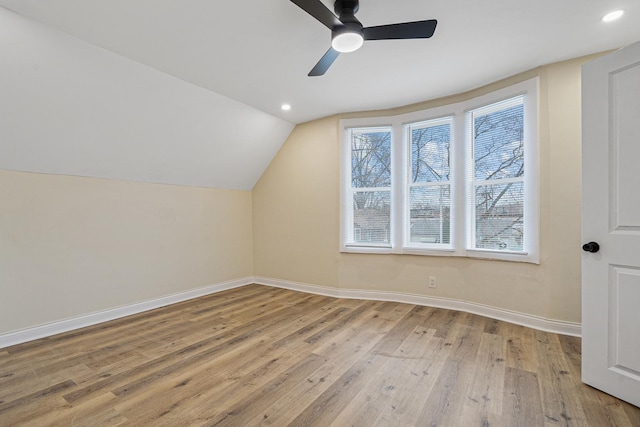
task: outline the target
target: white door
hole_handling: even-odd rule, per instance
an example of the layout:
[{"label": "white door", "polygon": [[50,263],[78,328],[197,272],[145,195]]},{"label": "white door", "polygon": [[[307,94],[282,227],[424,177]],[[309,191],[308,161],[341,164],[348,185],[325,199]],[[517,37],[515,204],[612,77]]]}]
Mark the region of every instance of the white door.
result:
[{"label": "white door", "polygon": [[583,248],[582,269],[582,347],[582,380],[588,384],[640,407],[640,42],[584,65],[582,70],[583,208],[583,243],[597,242],[600,247],[596,253],[593,246]]}]

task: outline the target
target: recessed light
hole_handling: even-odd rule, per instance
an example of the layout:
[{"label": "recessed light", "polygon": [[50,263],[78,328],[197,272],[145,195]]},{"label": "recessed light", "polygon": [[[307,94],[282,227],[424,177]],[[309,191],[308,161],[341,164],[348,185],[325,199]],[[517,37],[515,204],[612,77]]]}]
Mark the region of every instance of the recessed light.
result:
[{"label": "recessed light", "polygon": [[289,111],[291,109],[291,105],[289,104],[282,104],[281,107],[281,109],[285,111]]},{"label": "recessed light", "polygon": [[602,19],[603,22],[610,22],[618,19],[624,14],[624,10],[616,10],[605,15]]}]

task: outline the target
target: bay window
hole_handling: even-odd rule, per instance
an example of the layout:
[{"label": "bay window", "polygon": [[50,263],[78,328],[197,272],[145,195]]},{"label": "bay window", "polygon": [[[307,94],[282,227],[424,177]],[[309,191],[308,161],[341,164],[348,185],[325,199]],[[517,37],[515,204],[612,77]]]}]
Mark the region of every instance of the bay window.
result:
[{"label": "bay window", "polygon": [[462,256],[533,262],[539,262],[538,225],[537,78],[499,91],[463,102],[397,116],[341,120],[341,251],[357,252]]}]

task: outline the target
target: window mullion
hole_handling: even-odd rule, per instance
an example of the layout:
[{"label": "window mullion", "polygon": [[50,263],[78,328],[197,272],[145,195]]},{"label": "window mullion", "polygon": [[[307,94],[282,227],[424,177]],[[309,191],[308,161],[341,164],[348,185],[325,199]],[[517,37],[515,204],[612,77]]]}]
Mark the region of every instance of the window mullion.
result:
[{"label": "window mullion", "polygon": [[405,193],[406,173],[406,160],[405,147],[406,143],[402,125],[399,123],[392,124],[392,149],[391,153],[392,175],[392,199],[391,222],[391,240],[393,253],[402,253],[403,242],[404,238],[404,230],[405,216],[404,209],[406,197]]},{"label": "window mullion", "polygon": [[465,255],[470,235],[468,231],[468,223],[466,219],[470,214],[467,206],[468,190],[469,166],[473,164],[468,130],[466,114],[462,111],[458,111],[455,115],[451,147],[452,147],[452,174],[453,178],[452,187],[452,215],[451,222],[454,226],[453,230],[452,243],[457,255]]}]

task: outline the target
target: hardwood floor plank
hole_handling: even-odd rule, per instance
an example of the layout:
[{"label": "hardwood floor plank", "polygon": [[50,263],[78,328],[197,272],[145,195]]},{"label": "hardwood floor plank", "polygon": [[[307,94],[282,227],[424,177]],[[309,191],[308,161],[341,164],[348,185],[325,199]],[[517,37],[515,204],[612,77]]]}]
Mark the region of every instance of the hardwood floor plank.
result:
[{"label": "hardwood floor plank", "polygon": [[[604,413],[604,417],[602,417],[608,421],[601,424],[603,426],[617,426],[622,425],[630,419],[625,410],[625,406],[630,406],[630,405],[604,393],[597,393],[596,397],[599,403],[595,403],[602,408]],[[636,411],[636,415],[640,415],[640,411]],[[593,420],[589,419],[590,423]]]},{"label": "hardwood floor plank", "polygon": [[532,372],[536,372],[538,367],[537,351],[533,351],[537,342],[533,335],[533,330],[519,325],[502,322],[504,326],[504,336],[507,343],[507,351],[506,366],[518,369],[526,370]]},{"label": "hardwood floor plank", "polygon": [[403,380],[399,389],[394,389],[373,425],[393,426],[400,425],[418,425],[418,420],[425,405],[436,383],[451,350],[452,346],[446,346],[444,340],[433,335],[428,338],[422,349],[416,349],[419,356],[410,360],[405,369],[408,370],[408,374],[403,375]]},{"label": "hardwood floor plank", "polygon": [[490,426],[546,426],[640,427],[640,409],[580,383],[581,339],[551,334],[467,313],[401,303],[334,298],[257,285],[249,285],[78,330],[0,350],[0,426],[182,426],[226,425],[233,426]]},{"label": "hardwood floor plank", "polygon": [[465,404],[474,408],[475,411],[481,413],[486,417],[490,414],[502,414],[502,408],[504,389],[505,375],[506,343],[503,336],[488,332],[483,332],[474,365],[473,379],[469,387]]},{"label": "hardwood floor plank", "polygon": [[[475,368],[474,364],[481,339],[481,333],[484,329],[484,322],[477,316],[466,313],[461,313],[455,316],[459,323],[450,323],[444,336],[445,340],[445,346],[451,346],[451,350],[443,366],[436,382],[422,411],[417,425],[453,425],[460,420],[458,418],[468,397],[469,380],[473,377]],[[475,325],[477,329],[469,325]]]},{"label": "hardwood floor plank", "polygon": [[588,422],[582,406],[578,404],[579,397],[574,391],[579,380],[571,376],[570,368],[557,336],[539,331],[535,331],[534,335],[537,339],[536,347],[538,360],[545,360],[545,363],[540,363],[537,370],[539,381],[546,385],[541,389],[541,399],[545,416],[545,422],[560,425],[583,425]]},{"label": "hardwood floor plank", "polygon": [[526,425],[537,426],[543,426],[548,419],[548,415],[544,414],[540,396],[540,389],[539,378],[537,374],[521,369],[506,367],[505,377],[504,413],[511,421],[512,425],[522,425],[526,421]]},{"label": "hardwood floor plank", "polygon": [[[628,403],[623,401],[620,401],[623,407],[628,419],[631,423],[628,425],[636,426],[640,426],[640,408],[639,408]],[[624,422],[620,424],[624,426]]]}]

